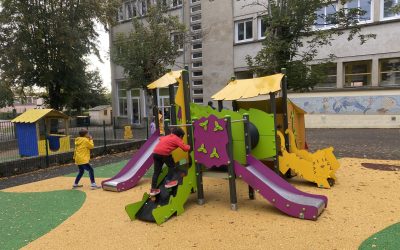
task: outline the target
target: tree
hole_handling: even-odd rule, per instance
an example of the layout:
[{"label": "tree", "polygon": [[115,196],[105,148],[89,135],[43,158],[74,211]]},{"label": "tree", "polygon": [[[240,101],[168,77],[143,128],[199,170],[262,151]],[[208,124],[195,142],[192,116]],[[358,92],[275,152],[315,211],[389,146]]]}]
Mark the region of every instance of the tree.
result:
[{"label": "tree", "polygon": [[74,93],[87,84],[87,64],[85,57],[92,53],[99,55],[97,44],[98,33],[95,29],[95,22],[99,21],[106,26],[113,21],[118,6],[122,3],[118,0],[90,0],[82,1],[60,0],[0,0],[0,4],[3,8],[0,12],[0,62],[1,78],[6,85],[21,88],[32,86],[46,88],[46,101],[51,108],[62,109],[70,100]]},{"label": "tree", "polygon": [[[341,8],[335,12],[326,15],[321,13],[317,14],[318,10],[325,8],[333,8],[332,2],[324,0],[275,0],[271,1],[259,0],[255,0],[251,5],[263,6],[264,10],[263,20],[266,26],[265,37],[262,48],[254,58],[247,56],[246,60],[249,66],[250,70],[260,76],[272,74],[280,72],[281,68],[286,68],[288,77],[288,88],[297,91],[307,91],[313,88],[316,84],[321,82],[325,76],[326,66],[323,62],[316,67],[310,67],[310,62],[317,56],[319,48],[330,44],[338,36],[346,34],[349,41],[357,37],[363,45],[369,38],[375,38],[374,34],[363,34],[358,24],[366,12],[358,8]],[[322,24],[324,27],[327,24],[334,25],[332,29],[320,29]],[[345,4],[347,0],[341,0],[340,3]],[[331,59],[335,56],[331,54]]]},{"label": "tree", "polygon": [[108,91],[103,85],[103,83],[98,71],[90,71],[86,73],[86,79],[83,85],[81,85],[80,89],[76,89],[72,94],[71,97],[66,105],[67,108],[72,109],[76,109],[80,113],[83,108],[87,109],[95,106],[102,105],[111,104],[108,95]]},{"label": "tree", "polygon": [[0,108],[6,107],[8,106],[12,106],[13,104],[14,95],[10,87],[5,84],[1,82],[0,83]]},{"label": "tree", "polygon": [[[176,59],[181,53],[178,49],[184,42],[185,27],[176,16],[169,15],[165,6],[157,3],[149,8],[146,18],[133,18],[132,22],[133,26],[133,31],[126,35],[122,33],[117,34],[114,44],[111,51],[112,59],[114,63],[123,67],[126,76],[128,80],[128,88],[139,87],[144,87],[167,72],[167,67],[174,65]],[[175,39],[170,39],[172,35]]]}]

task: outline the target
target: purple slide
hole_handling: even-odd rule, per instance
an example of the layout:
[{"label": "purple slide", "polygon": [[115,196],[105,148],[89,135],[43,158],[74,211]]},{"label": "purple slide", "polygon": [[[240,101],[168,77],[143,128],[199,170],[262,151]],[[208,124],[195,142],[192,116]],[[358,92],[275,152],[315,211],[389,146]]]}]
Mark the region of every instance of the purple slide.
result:
[{"label": "purple slide", "polygon": [[235,172],[237,176],[241,176],[244,181],[250,185],[253,189],[257,191],[277,208],[283,212],[291,216],[303,219],[316,220],[327,205],[327,197],[320,195],[314,195],[303,192],[297,189],[287,182],[273,171],[267,167],[261,162],[252,156],[248,156],[247,159],[248,166],[244,167],[235,161]]},{"label": "purple slide", "polygon": [[152,152],[159,140],[159,131],[156,131],[145,143],[140,149],[118,174],[114,177],[110,179],[106,180],[102,182],[102,186],[103,190],[113,191],[118,192],[124,191],[130,189],[134,187],[153,164]]}]

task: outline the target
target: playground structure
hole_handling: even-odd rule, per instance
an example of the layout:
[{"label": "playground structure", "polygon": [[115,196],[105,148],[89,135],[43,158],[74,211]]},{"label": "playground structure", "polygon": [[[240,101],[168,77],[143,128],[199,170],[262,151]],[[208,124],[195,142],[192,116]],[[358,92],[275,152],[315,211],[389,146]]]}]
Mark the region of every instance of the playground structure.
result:
[{"label": "playground structure", "polygon": [[[332,184],[327,179],[333,179],[338,165],[332,164],[326,166],[320,163],[320,153],[311,154],[304,150],[305,146],[304,120],[301,116],[305,113],[293,104],[288,105],[284,94],[281,100],[284,106],[280,115],[280,126],[277,121],[276,93],[281,90],[281,82],[285,83],[283,74],[245,80],[232,80],[225,88],[212,97],[218,101],[218,110],[189,103],[188,71],[172,71],[148,86],[153,92],[153,115],[157,117],[159,108],[157,104],[158,98],[156,89],[168,87],[170,96],[171,120],[166,119],[164,126],[167,135],[172,127],[181,127],[186,131],[185,142],[192,146],[192,150],[189,154],[179,150],[173,151],[174,161],[180,163],[179,171],[175,173],[180,185],[170,189],[164,189],[166,167],[160,176],[158,182],[161,193],[154,198],[145,193],[141,201],[126,206],[126,211],[132,220],[137,219],[155,222],[160,225],[173,215],[180,215],[184,210],[184,205],[191,192],[197,192],[199,205],[204,203],[204,197],[202,177],[202,165],[206,168],[224,166],[228,166],[228,170],[231,204],[232,209],[237,210],[236,187],[235,180],[237,175],[249,184],[249,197],[254,200],[254,193],[258,192],[280,210],[288,215],[303,219],[316,220],[327,205],[327,197],[308,194],[298,190],[284,180],[278,173],[288,176],[291,171],[307,180],[315,182],[321,187],[329,188]],[[134,186],[152,164],[151,152],[158,141],[159,132],[157,131],[117,176],[102,183],[103,189],[113,191],[124,191]],[[270,94],[267,108],[271,113],[255,108],[238,109],[238,99]],[[326,149],[322,158],[326,161],[336,161],[331,149]],[[234,111],[222,109],[223,100],[233,101]],[[307,173],[316,168],[326,168],[330,171],[321,171],[310,177]],[[260,161],[266,159],[273,163],[273,171]],[[291,124],[287,120],[287,109],[292,111]],[[288,129],[288,124],[295,129],[298,139]],[[288,131],[291,141],[284,135],[279,130]],[[179,85],[175,96],[174,85]],[[157,118],[156,127],[161,128]],[[325,182],[315,181],[323,178]],[[239,88],[245,86],[245,90]],[[294,144],[291,148],[290,143]]]},{"label": "playground structure", "polygon": [[[68,121],[69,117],[61,112],[51,109],[33,109],[25,112],[11,121],[16,124],[16,131],[18,139],[18,143],[19,153],[21,157],[26,157],[42,155],[46,155],[50,153],[61,153],[70,151],[70,137],[68,134]],[[59,129],[59,125],[62,121],[64,129]]]}]

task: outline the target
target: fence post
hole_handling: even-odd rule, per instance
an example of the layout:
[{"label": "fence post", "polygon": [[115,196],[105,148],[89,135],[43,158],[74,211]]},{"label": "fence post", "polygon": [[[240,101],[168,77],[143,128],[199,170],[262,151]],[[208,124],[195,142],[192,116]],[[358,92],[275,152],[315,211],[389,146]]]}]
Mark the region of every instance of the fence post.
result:
[{"label": "fence post", "polygon": [[103,139],[104,145],[103,143],[104,147],[104,153],[106,153],[107,146],[106,145],[106,127],[105,120],[103,120]]},{"label": "fence post", "polygon": [[46,122],[44,122],[45,138],[45,147],[46,157],[45,155],[46,166],[48,169],[49,165],[49,159],[48,144],[48,136]]},{"label": "fence post", "polygon": [[146,125],[146,141],[149,137],[149,117],[145,117]]},{"label": "fence post", "polygon": [[113,125],[112,124],[113,132],[114,139],[117,139],[116,132],[116,127],[115,116],[114,116],[112,121]]}]

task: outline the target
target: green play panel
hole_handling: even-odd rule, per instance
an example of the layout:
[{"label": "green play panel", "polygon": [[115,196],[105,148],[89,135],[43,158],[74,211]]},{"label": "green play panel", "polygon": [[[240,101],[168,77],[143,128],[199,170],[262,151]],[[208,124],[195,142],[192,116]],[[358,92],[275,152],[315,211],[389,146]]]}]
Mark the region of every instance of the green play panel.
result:
[{"label": "green play panel", "polygon": [[19,249],[52,230],[80,209],[84,202],[86,197],[85,193],[77,190],[64,190],[58,191],[39,193],[14,193],[0,192],[0,249]]},{"label": "green play panel", "polygon": [[[128,160],[125,160],[111,164],[108,164],[103,166],[94,168],[94,172],[95,178],[111,178],[118,174],[123,167],[127,164]],[[151,167],[144,176],[145,177],[151,177],[153,173],[153,167]],[[76,177],[78,171],[77,167],[77,172],[66,175],[68,177]],[[87,171],[85,171],[85,173],[83,177],[89,177]]]},{"label": "green play panel", "polygon": [[372,249],[377,250],[396,250],[400,249],[400,223],[397,223],[373,235],[369,238],[363,242],[359,248],[359,250],[368,250]]}]

